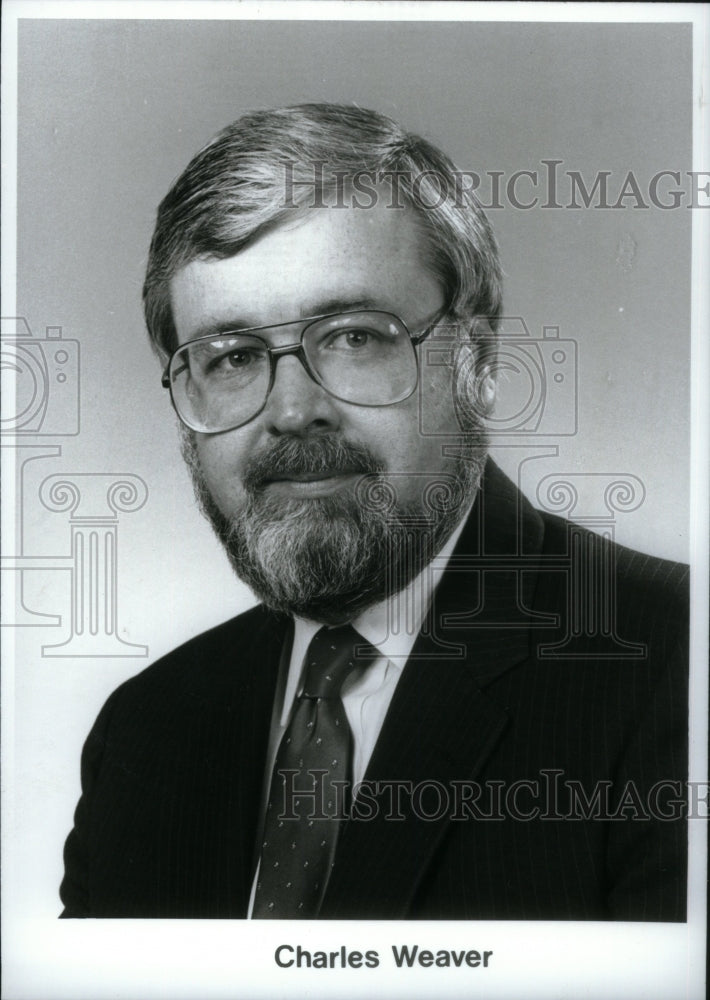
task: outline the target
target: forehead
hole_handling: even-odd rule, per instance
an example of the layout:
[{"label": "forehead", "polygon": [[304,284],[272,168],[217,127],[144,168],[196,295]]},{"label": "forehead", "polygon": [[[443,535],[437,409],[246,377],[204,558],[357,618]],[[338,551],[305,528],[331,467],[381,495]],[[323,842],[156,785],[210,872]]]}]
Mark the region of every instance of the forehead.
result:
[{"label": "forehead", "polygon": [[171,304],[179,342],[208,333],[218,325],[253,326],[274,324],[333,310],[333,306],[358,308],[367,305],[396,313],[407,322],[416,322],[438,309],[444,300],[440,282],[425,262],[425,238],[412,209],[394,209],[379,203],[371,209],[339,208],[311,209],[265,235],[234,256],[221,260],[197,259],[178,271],[170,283]]}]

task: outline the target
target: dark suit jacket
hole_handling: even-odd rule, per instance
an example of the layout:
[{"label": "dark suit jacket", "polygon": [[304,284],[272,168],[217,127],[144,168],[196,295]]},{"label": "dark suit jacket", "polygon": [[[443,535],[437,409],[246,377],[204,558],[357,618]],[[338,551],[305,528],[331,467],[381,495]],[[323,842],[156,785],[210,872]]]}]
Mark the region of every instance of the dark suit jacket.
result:
[{"label": "dark suit jacket", "polygon": [[[483,486],[404,671],[367,770],[366,781],[380,783],[374,816],[347,821],[320,916],[328,918],[587,919],[680,920],[685,919],[686,827],[678,801],[687,775],[687,568],[618,547],[563,520],[536,512],[502,473],[489,462]],[[86,742],[82,762],[83,792],[65,851],[66,873],[61,890],[65,916],[126,917],[245,917],[250,896],[270,719],[278,666],[290,624],[259,606],[185,644],[118,688],[107,702]],[[396,781],[406,793],[389,805]]]}]

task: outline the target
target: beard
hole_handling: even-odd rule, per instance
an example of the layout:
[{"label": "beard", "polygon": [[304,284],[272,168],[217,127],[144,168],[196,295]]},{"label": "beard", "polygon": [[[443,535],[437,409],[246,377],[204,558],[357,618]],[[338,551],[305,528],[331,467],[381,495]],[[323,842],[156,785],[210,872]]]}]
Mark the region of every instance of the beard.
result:
[{"label": "beard", "polygon": [[[182,452],[191,474],[198,503],[224,547],[236,573],[269,608],[331,626],[351,620],[368,607],[403,589],[422,571],[448,539],[476,496],[487,452],[482,438],[472,435],[452,461],[452,472],[417,477],[422,481],[421,496],[413,501],[402,502],[397,495],[397,482],[411,484],[412,474],[387,473],[383,462],[368,448],[344,441],[339,435],[281,438],[248,461],[242,478],[246,497],[239,510],[226,517],[210,493],[199,462],[193,431],[182,428]],[[272,478],[337,472],[359,475],[354,488],[345,488],[327,496],[303,499],[277,495],[267,489]]]}]

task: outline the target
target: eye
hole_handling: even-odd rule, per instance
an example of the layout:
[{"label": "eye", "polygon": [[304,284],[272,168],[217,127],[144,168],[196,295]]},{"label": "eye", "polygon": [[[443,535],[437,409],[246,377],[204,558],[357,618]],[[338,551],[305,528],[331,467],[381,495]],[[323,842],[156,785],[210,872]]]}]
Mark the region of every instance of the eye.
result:
[{"label": "eye", "polygon": [[329,347],[356,349],[368,346],[373,338],[372,332],[361,328],[352,328],[334,332],[330,339]]},{"label": "eye", "polygon": [[243,371],[259,360],[259,353],[250,347],[236,347],[231,350],[209,360],[205,367],[206,375],[214,374],[227,373],[231,371]]},{"label": "eye", "polygon": [[244,367],[254,360],[253,352],[245,348],[241,348],[231,352],[223,357],[221,361],[230,367],[235,369]]}]

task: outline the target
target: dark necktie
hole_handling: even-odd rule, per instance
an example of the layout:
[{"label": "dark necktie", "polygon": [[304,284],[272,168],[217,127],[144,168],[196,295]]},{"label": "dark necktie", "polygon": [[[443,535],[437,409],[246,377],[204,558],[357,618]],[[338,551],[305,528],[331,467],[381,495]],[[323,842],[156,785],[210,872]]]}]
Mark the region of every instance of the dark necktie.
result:
[{"label": "dark necktie", "polygon": [[357,667],[368,663],[379,654],[348,624],[334,628],[322,628],[316,633],[306,652],[303,689],[276,754],[265,821],[260,865],[252,917],[292,918],[317,916],[334,859],[340,823],[347,808],[351,771],[352,736],[340,695],[345,678]]}]

